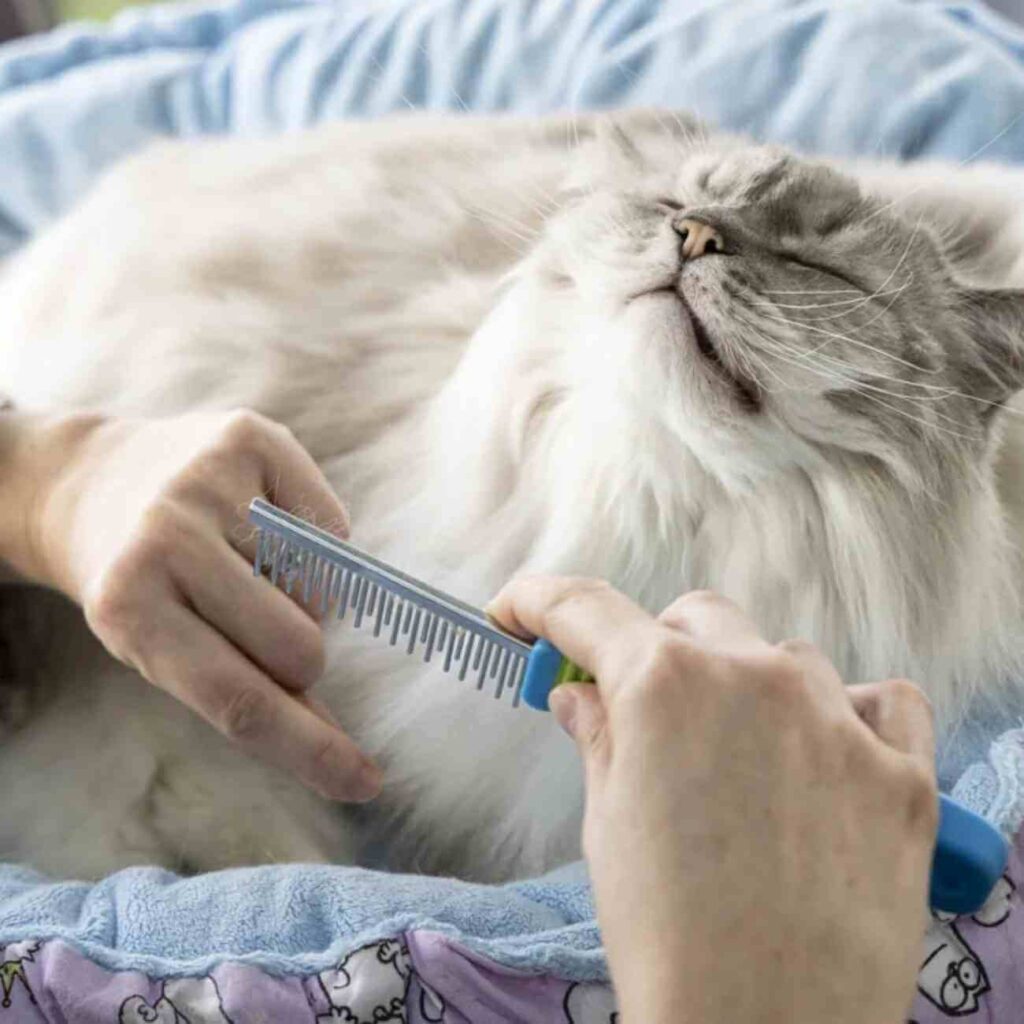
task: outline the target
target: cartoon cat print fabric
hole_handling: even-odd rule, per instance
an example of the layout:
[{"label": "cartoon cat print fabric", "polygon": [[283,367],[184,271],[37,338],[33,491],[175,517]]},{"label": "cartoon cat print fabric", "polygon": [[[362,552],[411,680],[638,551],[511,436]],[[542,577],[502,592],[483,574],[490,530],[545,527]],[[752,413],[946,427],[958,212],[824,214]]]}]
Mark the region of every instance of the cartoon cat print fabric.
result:
[{"label": "cartoon cat print fabric", "polygon": [[[413,930],[366,944],[316,974],[275,975],[246,964],[225,962],[205,976],[154,978],[135,972],[106,970],[60,940],[0,943],[0,1024],[50,1024],[69,1020],[79,1024],[252,1024],[268,1020],[324,1024],[507,1024],[512,1021],[527,1024],[620,1024],[611,987],[597,982],[576,982],[510,969],[481,955],[445,935],[427,930]],[[907,1024],[942,1024],[954,1018],[971,1018],[979,1024],[1019,1024],[1024,998],[1024,914],[1018,885],[1022,867],[1017,856],[983,908],[970,918],[935,915],[925,937],[916,998]]]},{"label": "cartoon cat print fabric", "polygon": [[[986,996],[992,992],[992,983],[985,962],[972,946],[966,929],[953,915],[935,914],[926,934],[924,956],[918,979],[918,993],[946,1017],[961,1017],[973,1015],[983,1008]],[[997,929],[1007,924],[1015,904],[1019,906],[1019,900],[1015,900],[1016,885],[1007,874],[1000,880],[984,907],[968,920],[983,929]],[[1020,920],[1017,920],[1017,950],[1024,949],[1020,944]],[[1007,948],[1012,950],[1013,943],[1007,934]],[[1018,970],[1024,969],[1024,964],[1018,964]]]},{"label": "cartoon cat print fabric", "polygon": [[143,995],[132,995],[125,1000],[120,1009],[118,1024],[234,1024],[225,1013],[218,988],[212,977],[172,978],[163,982],[161,995],[155,1004],[150,1004]]},{"label": "cartoon cat print fabric", "polygon": [[353,1024],[375,1024],[388,1021],[407,1022],[406,1006],[411,974],[409,952],[405,945],[395,940],[385,940],[377,944],[363,947],[341,960],[336,967],[321,972],[317,979],[327,1004],[326,1012],[316,1015],[317,1024],[330,1024],[337,1021]]}]

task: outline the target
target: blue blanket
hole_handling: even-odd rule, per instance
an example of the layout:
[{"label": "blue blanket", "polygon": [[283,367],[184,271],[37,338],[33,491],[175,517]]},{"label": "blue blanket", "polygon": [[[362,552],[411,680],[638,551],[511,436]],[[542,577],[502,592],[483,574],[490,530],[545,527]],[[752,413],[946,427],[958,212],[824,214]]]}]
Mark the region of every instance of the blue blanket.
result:
[{"label": "blue blanket", "polygon": [[219,4],[151,8],[127,13],[105,29],[80,24],[0,49],[0,252],[9,251],[73,202],[104,167],[159,136],[213,133],[268,134],[349,116],[373,116],[405,108],[540,111],[643,104],[689,108],[720,125],[811,150],[842,154],[933,155],[1018,160],[1024,158],[1024,35],[976,3],[875,0],[501,0],[357,0],[325,4],[298,0],[228,0]]},{"label": "blue blanket", "polygon": [[[284,0],[230,0],[224,4],[158,8],[128,13],[107,30],[80,25],[0,50],[0,252],[10,252],[73,202],[105,166],[159,136],[215,133],[268,134],[344,116],[371,116],[410,105],[441,109],[542,111],[640,103],[686,107],[719,124],[811,150],[843,154],[934,155],[1024,160],[1024,36],[974,3],[762,0],[737,5],[731,0],[369,0],[335,5]],[[382,876],[338,868],[278,867],[181,880],[157,870],[128,870],[97,885],[49,882],[22,868],[0,868],[0,945],[20,939],[62,938],[105,966],[167,974],[201,972],[224,955],[286,971],[316,971],[369,940],[418,927],[446,933],[504,965],[571,978],[600,978],[604,970],[584,877],[579,865],[555,877],[498,889],[437,880]],[[956,795],[1010,830],[1024,818],[1022,732],[1011,733],[984,759],[989,743],[1006,724],[979,723],[971,744],[946,753],[946,777],[951,783],[971,760],[979,762],[962,777]]]}]

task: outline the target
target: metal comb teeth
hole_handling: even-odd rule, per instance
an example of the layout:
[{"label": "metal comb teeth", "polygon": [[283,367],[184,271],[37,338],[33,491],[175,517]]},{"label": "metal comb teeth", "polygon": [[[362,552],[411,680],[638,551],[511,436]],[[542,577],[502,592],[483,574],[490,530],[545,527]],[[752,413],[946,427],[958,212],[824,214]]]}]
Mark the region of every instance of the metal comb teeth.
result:
[{"label": "metal comb teeth", "polygon": [[518,706],[526,662],[531,652],[531,645],[496,628],[482,611],[429,586],[263,500],[256,499],[250,504],[249,519],[259,531],[253,568],[256,576],[266,572],[271,582],[290,594],[299,589],[307,605],[315,599],[322,616],[333,610],[340,620],[351,610],[354,628],[370,627],[375,637],[386,637],[392,647],[401,643],[406,654],[420,653],[424,661],[438,666],[445,672],[455,671],[462,681],[473,671],[476,690],[484,690],[490,680],[496,700],[511,692],[513,707]]}]

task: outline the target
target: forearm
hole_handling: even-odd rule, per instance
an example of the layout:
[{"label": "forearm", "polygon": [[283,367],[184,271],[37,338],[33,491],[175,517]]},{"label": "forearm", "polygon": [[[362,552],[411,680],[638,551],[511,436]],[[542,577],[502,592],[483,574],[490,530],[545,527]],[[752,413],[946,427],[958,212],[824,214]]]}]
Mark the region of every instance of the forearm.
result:
[{"label": "forearm", "polygon": [[85,438],[100,420],[98,416],[78,414],[63,415],[2,412],[0,416],[0,578],[11,575],[11,571],[27,581],[53,586],[54,579],[41,538],[41,528],[47,497],[55,481],[65,472]]}]

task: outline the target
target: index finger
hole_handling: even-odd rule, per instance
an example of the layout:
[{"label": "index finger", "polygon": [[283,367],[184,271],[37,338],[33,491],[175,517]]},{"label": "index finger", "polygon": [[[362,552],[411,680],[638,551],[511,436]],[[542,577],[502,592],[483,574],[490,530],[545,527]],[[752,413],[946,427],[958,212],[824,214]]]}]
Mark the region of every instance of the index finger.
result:
[{"label": "index finger", "polygon": [[251,429],[250,443],[256,458],[256,476],[249,461],[228,490],[245,498],[233,507],[230,537],[232,545],[246,560],[252,561],[256,551],[256,532],[248,522],[249,501],[258,494],[279,507],[345,539],[349,536],[350,520],[347,508],[335,492],[320,467],[298,439],[283,425],[258,417],[254,422],[259,425]]},{"label": "index finger", "polygon": [[271,461],[266,470],[269,499],[281,508],[310,520],[320,528],[334,533],[343,538],[348,538],[350,523],[349,513],[345,505],[337,495],[321,469],[309,452],[287,428],[282,427],[280,433],[273,438]]},{"label": "index finger", "polygon": [[894,679],[881,682],[852,685],[845,689],[857,714],[879,739],[894,749],[915,759],[931,771],[935,767],[935,744],[933,715],[930,703],[921,689],[907,680]]},{"label": "index finger", "polygon": [[486,607],[486,612],[509,631],[524,637],[545,637],[567,657],[594,676],[603,692],[614,692],[628,675],[628,671],[668,630],[637,604],[605,582],[592,578],[537,575],[517,578],[508,583]]}]

